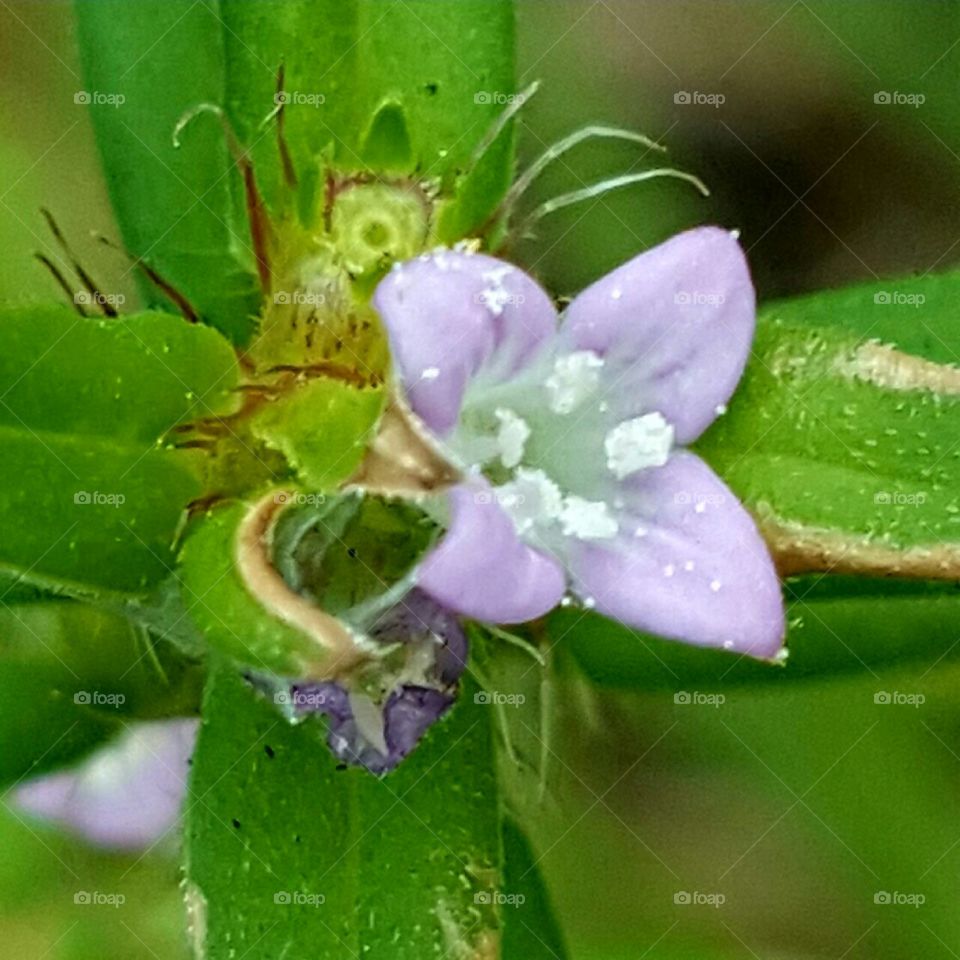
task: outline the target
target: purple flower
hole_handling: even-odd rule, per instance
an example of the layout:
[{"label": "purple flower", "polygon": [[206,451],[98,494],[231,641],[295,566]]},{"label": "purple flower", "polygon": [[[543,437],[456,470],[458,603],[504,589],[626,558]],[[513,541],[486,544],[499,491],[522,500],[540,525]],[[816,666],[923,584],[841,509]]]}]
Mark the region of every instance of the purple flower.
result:
[{"label": "purple flower", "polygon": [[779,651],[784,633],[783,601],[773,563],[751,517],[705,463],[687,449],[723,410],[743,373],[754,331],[755,297],[743,251],[730,233],[713,227],[691,230],[633,259],[581,293],[559,318],[550,297],[526,274],[507,263],[463,249],[439,250],[398,266],[380,283],[373,301],[387,329],[397,374],[415,418],[463,480],[446,494],[444,538],[418,568],[417,584],[446,608],[491,623],[521,622],[545,614],[571,593],[583,603],[630,626],[669,638],[771,658]]},{"label": "purple flower", "polygon": [[295,718],[300,719],[315,712],[328,716],[327,742],[333,754],[345,763],[362,766],[376,774],[388,773],[413,750],[427,729],[448,711],[454,703],[457,683],[466,665],[467,639],[456,617],[417,588],[367,631],[371,641],[400,648],[402,659],[383,673],[391,679],[379,684],[357,683],[354,690],[333,682],[294,685],[290,697]]},{"label": "purple flower", "polygon": [[146,847],[157,841],[176,824],[186,788],[186,782],[198,724],[194,718],[139,723],[128,728],[114,741],[98,750],[75,767],[31,780],[14,789],[13,799],[18,806],[29,814],[52,822],[100,846],[113,849],[136,849]]}]

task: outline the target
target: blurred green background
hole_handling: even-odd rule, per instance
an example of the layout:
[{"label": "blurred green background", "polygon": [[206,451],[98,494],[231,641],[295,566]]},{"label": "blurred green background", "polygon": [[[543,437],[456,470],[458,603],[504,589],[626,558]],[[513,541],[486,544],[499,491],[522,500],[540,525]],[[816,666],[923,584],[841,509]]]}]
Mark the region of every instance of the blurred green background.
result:
[{"label": "blurred green background", "polygon": [[[674,694],[595,693],[573,682],[559,690],[557,785],[537,822],[535,839],[575,960],[948,958],[960,956],[960,716],[957,668],[946,661],[939,661],[842,678],[724,689],[722,705],[674,703]],[[654,0],[519,0],[521,83],[541,78],[542,92],[523,113],[522,156],[528,161],[560,136],[589,122],[605,122],[640,130],[669,145],[673,163],[702,177],[714,192],[708,201],[676,182],[634,187],[551,218],[514,252],[558,294],[572,293],[622,260],[689,224],[713,220],[741,230],[762,299],[895,274],[925,274],[960,262],[960,4],[954,2]],[[32,254],[56,255],[37,208],[48,206],[105,288],[135,295],[123,260],[89,239],[92,231],[115,236],[86,111],[73,97],[82,88],[69,4],[0,1],[0,245],[0,299],[54,298],[59,292]],[[3,955],[21,960],[162,959],[186,956],[175,849],[163,848],[141,859],[101,854],[8,812],[0,818],[0,941]],[[650,163],[635,146],[607,142],[585,146],[550,169],[530,203]],[[123,907],[74,905],[78,891],[123,892]],[[924,695],[921,706],[874,703],[879,691]]]}]

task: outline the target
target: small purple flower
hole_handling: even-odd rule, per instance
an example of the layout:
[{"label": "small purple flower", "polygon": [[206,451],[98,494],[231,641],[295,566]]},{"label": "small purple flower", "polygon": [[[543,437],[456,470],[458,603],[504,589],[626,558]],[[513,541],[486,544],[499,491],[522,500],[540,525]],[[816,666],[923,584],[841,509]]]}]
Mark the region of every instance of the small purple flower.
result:
[{"label": "small purple flower", "polygon": [[428,728],[447,712],[454,702],[457,683],[466,665],[467,639],[456,617],[416,588],[367,631],[371,640],[385,646],[396,646],[402,653],[401,662],[383,673],[390,676],[389,685],[357,682],[352,690],[333,682],[294,685],[290,695],[294,716],[300,719],[315,712],[328,716],[327,742],[334,755],[347,764],[359,765],[378,775],[389,772],[412,751]]},{"label": "small purple flower", "polygon": [[125,730],[116,740],[99,749],[75,767],[28,781],[14,790],[13,799],[17,806],[29,814],[52,822],[104,848],[127,850],[144,848],[157,841],[176,824],[185,792],[189,766],[199,721],[192,718],[138,723]]},{"label": "small purple flower", "polygon": [[780,649],[785,628],[780,586],[773,563],[751,517],[703,461],[686,449],[723,411],[743,373],[755,328],[755,297],[745,257],[731,233],[712,227],[691,230],[633,259],[578,295],[559,321],[551,299],[528,275],[507,263],[466,250],[439,250],[398,266],[380,283],[373,301],[387,329],[397,374],[413,414],[463,480],[446,494],[446,535],[418,569],[417,584],[446,608],[491,623],[519,623],[545,614],[571,593],[585,605],[631,626],[669,638],[771,658]]}]

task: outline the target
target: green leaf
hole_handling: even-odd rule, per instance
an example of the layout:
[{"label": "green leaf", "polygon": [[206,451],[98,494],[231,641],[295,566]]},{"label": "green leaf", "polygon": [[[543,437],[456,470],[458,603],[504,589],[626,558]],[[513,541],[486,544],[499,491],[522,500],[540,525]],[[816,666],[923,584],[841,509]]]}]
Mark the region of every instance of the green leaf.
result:
[{"label": "green leaf", "polygon": [[364,138],[361,150],[364,164],[368,168],[385,172],[404,173],[410,172],[414,164],[413,153],[403,109],[398,103],[387,101],[377,111]]},{"label": "green leaf", "polygon": [[196,949],[210,960],[222,960],[242,953],[250,960],[272,960],[283,955],[335,960],[354,955],[376,960],[418,960],[430,956],[485,956],[480,947],[497,939],[497,910],[487,902],[499,888],[500,826],[488,708],[473,704],[473,688],[468,685],[460,702],[395,772],[380,780],[357,768],[338,769],[323,741],[323,722],[313,719],[292,727],[230,670],[214,673],[204,702],[204,720],[193,762],[186,818],[187,898],[196,915],[202,914]]},{"label": "green leaf", "polygon": [[[697,446],[745,503],[753,509],[768,534],[771,528],[807,548],[806,539],[824,555],[821,561],[841,569],[870,569],[880,550],[896,556],[913,547],[936,549],[960,543],[960,389],[937,389],[935,374],[955,372],[917,359],[920,383],[909,382],[900,356],[835,328],[798,327],[767,319],[759,327],[750,364],[730,407]],[[932,577],[943,576],[937,554],[932,554],[919,573]],[[872,567],[896,572],[896,558]],[[824,531],[828,536],[821,549],[819,542]]]},{"label": "green leaf", "polygon": [[[249,230],[241,200],[235,204],[230,179],[235,176],[221,128],[214,122],[197,123],[178,151],[173,145],[172,134],[181,115],[202,102],[222,103],[224,92],[224,28],[218,0],[145,0],[132,4],[124,0],[76,0],[78,32],[90,110],[110,194],[128,252],[145,259],[194,306],[205,319],[236,342],[243,343],[250,334],[259,305]],[[144,282],[142,289],[147,304],[170,307],[168,299],[155,287]]]},{"label": "green leaf", "polygon": [[41,603],[0,604],[0,737],[5,745],[0,758],[0,785],[47,771],[75,760],[134,719],[194,713],[199,705],[201,674],[196,665],[180,657],[167,643],[155,643],[145,631],[135,630],[125,618],[72,602],[55,600]]},{"label": "green leaf", "polygon": [[4,344],[0,357],[0,424],[37,430],[156,441],[178,423],[226,412],[236,406],[237,360],[229,344],[213,330],[189,324],[179,317],[160,313],[147,313],[106,320],[84,319],[62,305],[34,305],[0,310],[0,335]]},{"label": "green leaf", "polygon": [[768,305],[761,311],[765,318],[778,320],[793,326],[838,326],[864,339],[873,338],[894,345],[904,351],[941,363],[956,364],[960,355],[960,328],[957,305],[960,294],[960,272],[953,271],[932,276],[899,278],[870,282],[793,298]]},{"label": "green leaf", "polygon": [[0,521],[7,532],[0,550],[0,571],[30,584],[84,594],[111,591],[141,592],[168,575],[173,566],[172,542],[186,505],[203,492],[195,454],[159,447],[159,437],[180,421],[229,409],[229,392],[237,380],[234,353],[215,332],[160,313],[106,321],[80,319],[64,308],[30,307],[0,313],[0,333],[7,339],[0,363],[0,444],[6,467],[0,491]]},{"label": "green leaf", "polygon": [[263,408],[251,423],[254,434],[272,447],[282,452],[307,488],[319,491],[334,489],[350,477],[358,468],[375,429],[384,405],[384,390],[375,388],[360,388],[332,378],[317,378],[296,385],[290,393]]},{"label": "green leaf", "polygon": [[512,819],[506,818],[503,823],[504,871],[503,890],[517,902],[508,903],[502,913],[503,933],[501,957],[505,960],[563,960],[568,956],[560,929],[554,917],[553,910],[538,867],[538,861],[524,833]]},{"label": "green leaf", "polygon": [[[274,105],[278,69],[284,67],[285,137],[298,176],[304,184],[316,184],[322,158],[331,154],[338,169],[357,170],[384,164],[388,170],[415,167],[417,178],[440,181],[452,192],[471,163],[471,156],[503,108],[503,99],[514,92],[514,14],[510,0],[459,0],[454,4],[419,0],[385,3],[380,0],[291,0],[282,4],[259,4],[236,0],[222,0],[228,112],[243,143],[252,146],[255,165],[266,196],[275,206],[284,174],[274,132],[265,135],[261,124]],[[508,129],[489,152],[481,192],[475,190],[457,225],[459,236],[480,225],[492,212],[509,184],[513,158],[513,131]]]}]

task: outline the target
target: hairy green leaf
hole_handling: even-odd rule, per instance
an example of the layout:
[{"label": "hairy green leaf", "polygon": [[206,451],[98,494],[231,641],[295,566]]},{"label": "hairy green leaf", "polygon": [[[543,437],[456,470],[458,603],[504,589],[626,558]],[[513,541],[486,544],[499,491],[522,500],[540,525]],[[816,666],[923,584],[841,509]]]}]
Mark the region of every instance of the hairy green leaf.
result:
[{"label": "hairy green leaf", "polygon": [[6,532],[0,554],[0,571],[27,584],[85,594],[106,591],[142,592],[169,574],[173,564],[172,542],[186,505],[203,492],[195,454],[164,448],[157,441],[178,422],[231,409],[230,391],[236,384],[236,363],[231,349],[214,330],[186,324],[181,318],[156,313],[103,321],[78,317],[64,307],[25,307],[0,313],[0,335],[6,338],[0,362],[0,445],[6,466],[0,490],[0,522]]},{"label": "hairy green leaf", "polygon": [[[954,371],[868,343],[834,327],[796,327],[769,320],[760,325],[749,367],[730,407],[697,447],[765,525],[787,530],[788,537],[803,538],[806,531],[836,533],[837,539],[821,548],[826,562],[840,566],[871,563],[878,550],[899,553],[915,546],[933,551],[924,568],[927,576],[939,577],[937,547],[960,543],[960,376]],[[940,373],[958,380],[954,386],[936,383]],[[895,573],[897,560],[887,563]]]},{"label": "hairy green leaf", "polygon": [[213,676],[205,698],[204,721],[193,763],[186,818],[187,901],[202,922],[195,925],[198,952],[211,960],[223,960],[241,952],[250,960],[270,960],[283,955],[339,960],[346,954],[386,960],[420,960],[428,956],[492,956],[496,941],[501,840],[488,707],[473,704],[473,688],[395,772],[380,780],[357,768],[339,769],[323,742],[323,721],[313,719],[292,727],[236,674],[221,670]]}]

